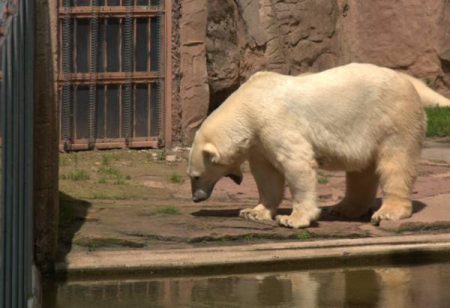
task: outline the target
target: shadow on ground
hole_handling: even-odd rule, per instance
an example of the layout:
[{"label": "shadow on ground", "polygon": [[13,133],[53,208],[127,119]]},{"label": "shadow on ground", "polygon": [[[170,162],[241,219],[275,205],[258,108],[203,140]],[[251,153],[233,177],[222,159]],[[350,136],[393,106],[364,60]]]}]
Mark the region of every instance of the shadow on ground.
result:
[{"label": "shadow on ground", "polygon": [[72,249],[74,236],[82,227],[86,221],[86,217],[91,204],[87,201],[74,198],[66,193],[60,192],[59,197],[60,197],[59,224],[59,243],[58,260],[64,260],[66,256]]},{"label": "shadow on ground", "polygon": [[[346,218],[333,215],[332,210],[333,206],[323,207],[319,221],[338,221],[361,222],[369,222],[371,217],[373,213],[381,207],[382,202],[382,198],[377,198],[374,208],[367,214],[361,217],[353,219]],[[238,217],[241,209],[237,208],[238,209],[202,209],[191,213],[192,216],[199,217]],[[411,203],[413,203],[413,214],[417,213],[423,210],[426,206],[425,203],[415,200]],[[289,208],[279,208],[277,211],[277,215],[290,215],[293,209]]]}]

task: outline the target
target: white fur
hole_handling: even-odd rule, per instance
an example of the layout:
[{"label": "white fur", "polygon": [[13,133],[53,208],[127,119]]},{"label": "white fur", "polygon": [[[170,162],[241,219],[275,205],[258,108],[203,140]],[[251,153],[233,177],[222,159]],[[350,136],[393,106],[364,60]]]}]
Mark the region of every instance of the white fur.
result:
[{"label": "white fur", "polygon": [[[256,208],[241,210],[241,216],[253,220],[272,219],[282,198],[284,182],[288,183],[293,199],[293,213],[288,216],[276,216],[281,225],[297,228],[309,226],[312,221],[318,218],[320,212],[316,203],[316,173],[319,166],[324,169],[343,170],[347,171],[347,186],[346,197],[335,209],[336,213],[353,217],[365,214],[374,201],[376,190],[379,182],[384,193],[383,206],[371,217],[376,224],[382,219],[398,219],[410,216],[412,211],[410,196],[416,173],[416,164],[425,132],[426,123],[422,100],[428,102],[433,92],[424,88],[411,77],[391,70],[368,64],[350,64],[315,74],[302,75],[294,77],[268,72],[257,73],[245,83],[208,117],[197,133],[191,150],[188,174],[202,178],[202,184],[193,185],[193,193],[197,186],[210,187],[220,178],[248,159],[260,193],[260,199]],[[214,160],[205,158],[210,151],[215,152]]]}]

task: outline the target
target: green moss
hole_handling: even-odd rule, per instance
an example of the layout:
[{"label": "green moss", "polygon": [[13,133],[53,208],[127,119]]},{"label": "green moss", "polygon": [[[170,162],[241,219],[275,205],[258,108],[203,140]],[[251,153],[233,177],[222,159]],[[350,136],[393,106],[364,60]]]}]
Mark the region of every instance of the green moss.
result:
[{"label": "green moss", "polygon": [[114,238],[88,238],[83,237],[74,239],[73,243],[79,246],[88,248],[88,250],[93,251],[99,248],[106,247],[122,247],[139,248],[144,247],[143,243],[136,242],[124,239]]},{"label": "green moss", "polygon": [[100,183],[106,184],[104,183],[110,183],[118,185],[123,185],[127,183],[127,179],[131,178],[129,177],[128,177],[121,173],[118,169],[111,166],[104,165],[99,168],[98,172],[99,176],[98,181]]},{"label": "green moss", "polygon": [[303,231],[299,233],[296,236],[297,239],[302,240],[307,240],[312,238],[311,232],[310,234],[308,231]]},{"label": "green moss", "polygon": [[178,208],[169,206],[168,207],[164,207],[160,208],[156,211],[158,214],[172,215],[176,215],[180,214],[180,212]]},{"label": "green moss", "polygon": [[450,136],[450,107],[427,107],[426,111],[428,119],[427,136],[432,137],[439,137]]},{"label": "green moss", "polygon": [[84,170],[80,169],[81,170],[76,170],[69,173],[60,175],[60,179],[64,180],[79,181],[86,181],[90,179],[90,175]]},{"label": "green moss", "polygon": [[174,183],[180,184],[184,182],[184,180],[183,176],[180,175],[176,173],[173,173],[170,178],[170,180],[173,184]]},{"label": "green moss", "polygon": [[325,184],[329,183],[329,181],[328,177],[324,176],[319,176],[318,181],[319,184]]}]

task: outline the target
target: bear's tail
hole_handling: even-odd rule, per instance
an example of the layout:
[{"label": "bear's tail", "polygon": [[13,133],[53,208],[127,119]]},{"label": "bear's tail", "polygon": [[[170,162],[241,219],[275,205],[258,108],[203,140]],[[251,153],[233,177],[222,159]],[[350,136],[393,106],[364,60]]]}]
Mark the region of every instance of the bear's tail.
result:
[{"label": "bear's tail", "polygon": [[407,79],[412,83],[419,95],[425,107],[431,107],[435,106],[446,107],[450,107],[450,100],[431,89],[425,83],[420,80],[410,76],[406,74],[400,73]]}]

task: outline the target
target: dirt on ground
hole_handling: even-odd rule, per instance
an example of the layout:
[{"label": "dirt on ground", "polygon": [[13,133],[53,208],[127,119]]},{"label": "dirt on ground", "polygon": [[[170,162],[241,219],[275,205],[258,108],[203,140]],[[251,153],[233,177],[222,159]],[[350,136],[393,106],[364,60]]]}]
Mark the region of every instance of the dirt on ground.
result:
[{"label": "dirt on ground", "polygon": [[[204,203],[196,204],[191,201],[190,183],[186,175],[187,152],[184,148],[168,152],[161,150],[124,150],[65,153],[60,155],[60,243],[59,257],[61,261],[69,252],[120,249],[150,249],[193,247],[198,246],[243,244],[252,242],[292,240],[302,241],[322,239],[372,237],[420,232],[446,232],[450,230],[450,141],[445,139],[427,141],[419,168],[419,176],[414,189],[414,217],[398,222],[383,222],[378,227],[370,224],[370,215],[356,221],[347,221],[332,216],[328,208],[338,202],[343,196],[345,189],[345,173],[320,171],[318,182],[318,198],[323,210],[320,220],[309,228],[296,230],[279,226],[274,222],[260,222],[248,221],[238,217],[239,210],[255,206],[258,199],[257,189],[247,165],[243,165],[245,181],[239,186],[226,178],[219,181],[210,199]],[[287,190],[279,213],[290,213],[290,197]]]}]

